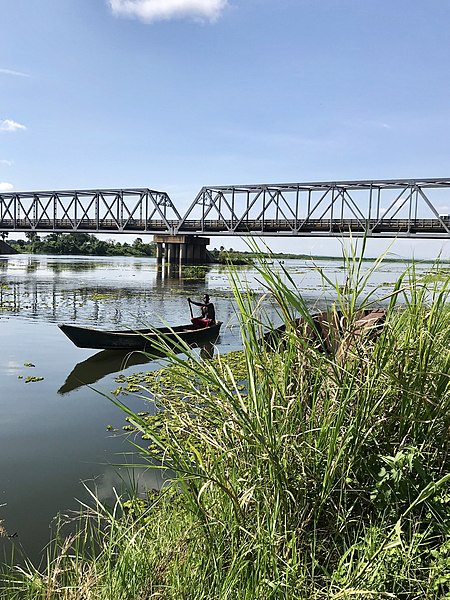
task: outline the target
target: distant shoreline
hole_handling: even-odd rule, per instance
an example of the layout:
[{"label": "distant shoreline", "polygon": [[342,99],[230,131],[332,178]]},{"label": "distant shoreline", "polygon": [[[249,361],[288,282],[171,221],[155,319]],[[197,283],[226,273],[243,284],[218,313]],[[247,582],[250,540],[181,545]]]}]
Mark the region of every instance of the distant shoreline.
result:
[{"label": "distant shoreline", "polygon": [[[132,244],[116,242],[109,240],[99,240],[95,235],[80,233],[69,233],[67,234],[51,234],[41,237],[35,234],[30,236],[25,240],[3,240],[0,250],[4,248],[2,254],[11,254],[6,250],[7,246],[12,249],[11,253],[32,254],[40,255],[45,254],[56,255],[115,256],[156,257],[156,246],[155,242],[145,243],[138,237]],[[268,260],[303,260],[307,261],[316,260],[343,261],[343,256],[313,255],[278,252],[262,252],[242,251],[227,249],[222,246],[220,249],[215,248],[209,251],[210,256],[214,259],[214,263],[224,264],[228,262],[239,264],[262,257]],[[450,264],[450,259],[436,258],[417,259],[387,256],[382,261],[386,263],[406,263],[417,262],[431,264],[437,261],[444,264]],[[362,257],[363,262],[374,262],[378,257]]]},{"label": "distant shoreline", "polygon": [[[271,259],[282,260],[286,259],[301,260],[318,260],[341,261],[343,257],[341,256],[313,255],[285,253],[261,253],[260,256]],[[420,259],[385,257],[382,262],[398,262],[402,263],[409,262],[413,262],[428,263],[432,264],[438,260],[442,263],[450,263],[450,259]],[[249,252],[245,252],[233,251],[233,254],[239,255],[251,259],[257,256],[255,253]],[[370,262],[375,261],[379,257],[363,257],[361,261]]]}]

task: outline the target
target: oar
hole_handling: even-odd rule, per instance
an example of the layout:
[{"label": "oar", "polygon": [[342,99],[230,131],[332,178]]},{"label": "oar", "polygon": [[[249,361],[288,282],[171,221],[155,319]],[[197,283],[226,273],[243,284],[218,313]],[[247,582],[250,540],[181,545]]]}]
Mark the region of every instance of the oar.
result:
[{"label": "oar", "polygon": [[193,318],[193,313],[192,306],[189,298],[188,301],[188,302],[190,310],[191,318]]}]

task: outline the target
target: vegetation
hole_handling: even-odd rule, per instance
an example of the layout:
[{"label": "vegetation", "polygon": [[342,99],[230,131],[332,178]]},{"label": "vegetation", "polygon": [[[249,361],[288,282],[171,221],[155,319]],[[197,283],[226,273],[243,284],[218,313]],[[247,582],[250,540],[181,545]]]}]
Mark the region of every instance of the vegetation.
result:
[{"label": "vegetation", "polygon": [[208,272],[208,267],[204,265],[186,265],[182,267],[182,276],[184,281],[189,281],[204,280]]},{"label": "vegetation", "polygon": [[156,256],[156,244],[153,243],[145,244],[141,238],[136,238],[132,244],[116,242],[109,240],[100,240],[93,235],[82,233],[71,233],[67,234],[55,233],[50,234],[42,238],[34,233],[29,233],[26,240],[14,240],[8,241],[8,244],[19,252],[37,254],[105,256],[109,255],[114,256],[121,256],[125,255],[136,256]]},{"label": "vegetation", "polygon": [[230,264],[237,265],[251,264],[254,257],[252,253],[246,252],[242,252],[234,251],[231,247],[228,251],[222,245],[218,251],[215,247],[210,253],[211,256],[215,262],[226,265]]},{"label": "vegetation", "polygon": [[[287,329],[276,353],[263,343],[264,304],[245,290],[232,271],[244,350],[229,363],[222,357],[205,361],[191,351],[188,362],[169,352],[171,374],[166,370],[140,383],[139,394],[154,401],[159,409],[155,417],[133,413],[116,397],[114,401],[127,413],[129,424],[145,438],[138,445],[145,466],[166,469],[167,484],[161,492],[120,500],[113,507],[104,506],[93,494],[93,504],[81,515],[77,534],[55,540],[46,568],[13,567],[7,576],[5,598],[59,599],[278,600],[366,598],[433,599],[450,597],[450,464],[449,441],[450,413],[450,312],[448,302],[450,279],[422,282],[413,267],[402,276],[386,299],[387,319],[379,336],[357,332],[358,309],[374,306],[374,291],[366,292],[371,271],[362,271],[362,260],[353,252],[346,257],[348,277],[344,291],[324,276],[324,284],[333,285],[343,329],[329,353],[320,342],[307,341],[309,311],[286,271],[280,275],[263,261],[256,268]],[[301,314],[307,324],[302,332],[293,325],[293,317]]]}]

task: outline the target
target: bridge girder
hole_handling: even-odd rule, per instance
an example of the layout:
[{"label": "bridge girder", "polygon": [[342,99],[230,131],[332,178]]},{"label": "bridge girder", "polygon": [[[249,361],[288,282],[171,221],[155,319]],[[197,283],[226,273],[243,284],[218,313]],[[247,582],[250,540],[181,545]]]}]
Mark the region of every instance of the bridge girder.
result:
[{"label": "bridge girder", "polygon": [[167,193],[146,188],[134,188],[130,189],[105,189],[31,192],[0,193],[0,231],[41,232],[106,232],[147,231],[147,224],[159,223],[159,229],[163,231],[171,231],[174,223],[178,222],[181,216]]},{"label": "bridge girder", "polygon": [[221,235],[255,235],[322,236],[363,235],[385,237],[418,237],[422,235],[445,238],[450,237],[450,178],[413,180],[409,179],[269,184],[203,187],[194,200],[178,225],[177,232],[182,233],[192,230],[192,222],[198,223],[197,233],[214,235],[213,229],[221,230]]},{"label": "bridge girder", "polygon": [[147,188],[105,189],[0,193],[0,232],[36,232],[147,233],[172,235],[271,236],[325,236],[366,235],[374,237],[417,237],[450,238],[450,178],[431,179],[406,179],[242,185],[203,187],[182,217],[167,193]]}]

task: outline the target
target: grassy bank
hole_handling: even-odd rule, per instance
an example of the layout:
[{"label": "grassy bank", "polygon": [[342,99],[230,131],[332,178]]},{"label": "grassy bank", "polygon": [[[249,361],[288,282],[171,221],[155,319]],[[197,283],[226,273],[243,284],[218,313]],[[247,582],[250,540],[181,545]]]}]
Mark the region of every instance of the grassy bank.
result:
[{"label": "grassy bank", "polygon": [[333,341],[334,352],[327,352],[320,341],[308,342],[306,332],[292,326],[292,318],[301,314],[308,323],[309,313],[287,272],[280,276],[263,263],[258,268],[267,291],[266,301],[275,302],[281,322],[286,323],[286,333],[277,353],[261,343],[265,302],[256,301],[232,272],[244,346],[242,355],[203,361],[193,353],[189,362],[170,354],[171,370],[149,377],[140,393],[155,400],[160,410],[155,418],[133,414],[116,399],[137,431],[143,463],[166,469],[170,481],[161,493],[132,498],[107,508],[94,497],[79,520],[78,534],[57,540],[49,552],[47,568],[10,569],[4,598],[63,599],[269,600],[273,599],[378,598],[450,598],[450,466],[449,443],[450,409],[450,314],[448,300],[450,277],[420,282],[412,268],[400,279],[387,300],[386,322],[379,336],[357,330],[359,309],[373,307],[374,292],[367,293],[367,277],[357,256],[347,259],[348,279],[344,290],[335,287],[342,331]]}]

